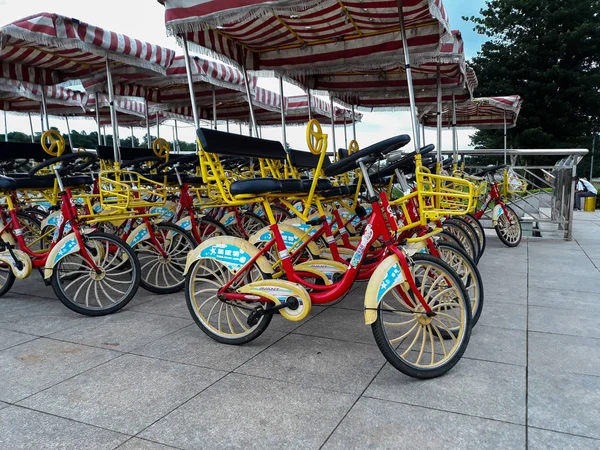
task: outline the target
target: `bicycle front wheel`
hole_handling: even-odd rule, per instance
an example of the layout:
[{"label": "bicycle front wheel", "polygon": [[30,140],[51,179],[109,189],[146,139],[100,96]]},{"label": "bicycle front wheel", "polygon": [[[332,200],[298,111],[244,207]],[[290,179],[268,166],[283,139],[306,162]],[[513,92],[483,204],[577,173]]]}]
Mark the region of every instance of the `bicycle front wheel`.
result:
[{"label": "bicycle front wheel", "polygon": [[51,281],[54,292],[61,302],[70,309],[81,314],[92,316],[99,316],[113,313],[124,307],[135,296],[140,284],[140,264],[133,250],[122,240],[118,237],[99,232],[95,232],[84,236],[85,249],[92,258],[99,271],[94,270],[90,264],[83,256],[81,250],[62,259],[55,265],[52,276]]},{"label": "bicycle front wheel", "polygon": [[434,314],[428,316],[413,292],[403,292],[401,284],[388,291],[379,303],[377,320],[372,324],[372,330],[377,344],[385,358],[397,369],[408,376],[421,379],[435,378],[446,373],[460,360],[468,345],[471,329],[471,311],[469,297],[462,283],[453,270],[443,261],[428,254],[417,254],[412,257],[413,261],[410,272],[405,277],[411,276],[424,299]]}]

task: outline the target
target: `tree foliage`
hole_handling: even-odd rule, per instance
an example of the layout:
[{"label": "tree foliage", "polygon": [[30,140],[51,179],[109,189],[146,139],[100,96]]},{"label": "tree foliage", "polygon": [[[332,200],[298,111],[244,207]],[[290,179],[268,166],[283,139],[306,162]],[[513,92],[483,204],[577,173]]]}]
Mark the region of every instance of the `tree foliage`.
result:
[{"label": "tree foliage", "polygon": [[[591,149],[593,133],[600,132],[600,0],[488,0],[485,8],[480,11],[480,16],[467,18],[475,24],[475,30],[491,38],[482,47],[481,52],[471,61],[480,82],[476,96],[495,96],[520,94],[524,101],[517,127],[508,131],[509,148],[565,148],[582,147]],[[503,131],[485,130],[476,132],[471,143],[478,148],[503,148]],[[589,172],[589,156],[585,160]],[[585,163],[580,168],[585,171]]]}]

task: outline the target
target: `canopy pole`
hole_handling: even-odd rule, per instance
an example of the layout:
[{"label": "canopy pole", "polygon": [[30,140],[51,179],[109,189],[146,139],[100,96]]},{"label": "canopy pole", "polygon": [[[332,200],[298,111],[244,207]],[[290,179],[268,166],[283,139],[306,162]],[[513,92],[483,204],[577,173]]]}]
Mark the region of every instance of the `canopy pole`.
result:
[{"label": "canopy pole", "polygon": [[[50,129],[49,124],[49,120],[47,111],[46,92],[46,87],[42,86],[41,92],[42,108],[43,113],[42,126],[42,133]],[[44,119],[45,121],[45,128],[44,125]]]},{"label": "canopy pole", "polygon": [[107,56],[106,61],[106,66],[107,82],[109,98],[109,102],[111,117],[111,124],[113,131],[113,140],[114,160],[115,164],[120,165],[121,162],[119,146],[118,125],[116,109],[114,103],[114,88],[112,80],[112,75],[110,69],[110,60]]},{"label": "canopy pole", "polygon": [[229,119],[227,119],[226,122],[226,130],[228,134],[230,131],[229,123]]},{"label": "canopy pole", "polygon": [[98,92],[95,93],[96,113],[97,130],[98,136],[98,145],[102,145],[102,133],[100,121],[100,111],[99,96]]},{"label": "canopy pole", "polygon": [[507,162],[507,129],[506,114],[506,110],[504,110],[504,131],[503,129],[504,135],[504,163],[506,166]]},{"label": "canopy pole", "polygon": [[344,111],[344,135],[345,149],[348,149],[348,139],[346,121],[346,116]]},{"label": "canopy pole", "polygon": [[457,137],[456,108],[455,94],[453,92],[452,97],[452,130],[453,152],[453,157],[454,163],[458,163],[458,141]]},{"label": "canopy pole", "polygon": [[144,101],[145,105],[145,110],[146,128],[147,146],[149,150],[151,147],[151,140],[150,123],[148,107],[148,101],[145,97]]},{"label": "canopy pole", "polygon": [[28,111],[29,125],[30,123],[31,141],[33,143],[35,142],[34,137],[34,133],[33,124],[30,111],[29,113]]},{"label": "canopy pole", "polygon": [[243,135],[242,125],[241,123],[237,124],[239,125],[239,134],[242,135]]},{"label": "canopy pole", "polygon": [[440,65],[438,62],[437,67],[437,138],[436,142],[437,150],[437,158],[438,162],[442,162],[442,105],[442,91],[441,80]]},{"label": "canopy pole", "polygon": [[4,122],[5,138],[5,142],[8,142],[8,136],[7,119],[7,114],[5,110],[4,113]]},{"label": "canopy pole", "polygon": [[189,54],[188,44],[187,40],[183,34],[182,36],[182,40],[184,52],[184,57],[186,66],[186,70],[188,82],[188,86],[190,94],[191,103],[194,122],[196,129],[200,128],[199,116],[196,103],[191,62]]},{"label": "canopy pole", "polygon": [[133,148],[135,147],[134,138],[134,131],[133,126],[130,127],[131,133],[131,147]]},{"label": "canopy pole", "polygon": [[179,143],[178,128],[178,124],[177,120],[174,120],[174,132],[175,140],[174,144],[177,152],[179,154],[181,151]]},{"label": "canopy pole", "polygon": [[594,157],[596,141],[596,134],[594,133],[592,145],[591,158],[590,174],[589,178],[589,182],[592,183],[593,178],[594,162]]},{"label": "canopy pole", "polygon": [[310,89],[307,91],[308,99],[308,111],[309,121],[313,119],[312,110],[312,101]]},{"label": "canopy pole", "polygon": [[413,88],[412,71],[410,63],[410,57],[404,20],[403,11],[403,0],[397,0],[398,12],[401,31],[401,35],[404,57],[410,105],[412,134],[415,136],[414,146],[416,152],[419,152],[421,146],[420,139],[415,97]]},{"label": "canopy pole", "polygon": [[337,152],[336,140],[335,129],[335,114],[333,97],[331,94],[330,97],[331,119],[331,130],[332,134],[333,152]]},{"label": "canopy pole", "polygon": [[216,131],[217,129],[217,108],[216,93],[216,89],[214,85],[212,85],[212,96],[213,116],[213,127]]},{"label": "canopy pole", "polygon": [[279,92],[281,99],[281,109],[280,107],[281,113],[282,135],[282,144],[286,152],[288,151],[287,144],[286,126],[285,109],[284,104],[285,102],[283,80],[283,77],[279,77]]},{"label": "canopy pole", "polygon": [[70,128],[68,118],[69,117],[65,116],[66,125],[67,129],[68,137],[69,144],[71,148],[71,151],[74,151],[73,143]]},{"label": "canopy pole", "polygon": [[157,138],[160,138],[160,127],[159,118],[159,114],[157,111],[156,116],[156,122],[157,134]]},{"label": "canopy pole", "polygon": [[102,132],[103,144],[105,147],[107,144],[106,132],[106,128],[103,124],[102,128]]},{"label": "canopy pole", "polygon": [[353,140],[357,141],[356,140],[356,126],[355,111],[355,107],[356,106],[352,105],[352,120],[353,136]]}]

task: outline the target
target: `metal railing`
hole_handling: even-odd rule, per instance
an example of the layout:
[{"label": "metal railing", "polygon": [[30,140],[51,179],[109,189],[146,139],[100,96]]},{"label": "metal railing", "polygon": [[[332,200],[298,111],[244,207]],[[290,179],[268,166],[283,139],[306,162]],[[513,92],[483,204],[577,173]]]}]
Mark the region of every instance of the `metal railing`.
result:
[{"label": "metal railing", "polygon": [[[505,192],[511,207],[521,218],[524,231],[529,230],[532,236],[543,237],[560,234],[567,240],[572,240],[573,222],[573,211],[575,188],[573,178],[576,174],[577,165],[589,151],[585,149],[514,149],[508,150],[484,149],[482,150],[463,150],[457,152],[461,157],[480,156],[498,156],[498,163],[505,161],[510,168],[512,176],[527,184],[524,190],[517,192]],[[556,157],[557,161],[554,165],[544,165],[518,164],[521,156],[545,156]],[[469,159],[466,159],[466,170],[474,172],[484,167],[469,164]],[[443,151],[446,155],[454,153],[451,151]],[[491,226],[491,216],[483,217],[488,219]]]}]

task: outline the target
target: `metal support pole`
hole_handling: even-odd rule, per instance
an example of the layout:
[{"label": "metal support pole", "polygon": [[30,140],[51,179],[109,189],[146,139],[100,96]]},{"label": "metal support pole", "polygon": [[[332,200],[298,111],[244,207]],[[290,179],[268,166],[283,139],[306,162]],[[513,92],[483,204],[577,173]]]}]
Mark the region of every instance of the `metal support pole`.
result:
[{"label": "metal support pole", "polygon": [[133,126],[130,127],[131,133],[131,147],[133,148],[135,147],[134,136],[134,131]]},{"label": "metal support pole", "polygon": [[226,130],[228,134],[230,132],[229,121],[227,118],[226,123]]},{"label": "metal support pole", "polygon": [[426,136],[425,132],[426,132],[424,124],[423,125],[421,128],[422,130],[422,142],[425,143],[426,141]]},{"label": "metal support pole", "polygon": [[285,110],[285,101],[284,92],[283,79],[281,76],[279,79],[279,92],[281,99],[281,113],[282,135],[282,144],[287,153],[288,150],[287,145],[286,127]]},{"label": "metal support pole", "polygon": [[454,163],[458,163],[458,138],[457,134],[456,113],[456,108],[455,95],[453,92],[452,97],[452,129],[453,151],[453,159]]},{"label": "metal support pole", "polygon": [[313,116],[312,115],[312,99],[310,91],[310,88],[307,92],[308,100],[308,111],[309,121],[312,120]]},{"label": "metal support pole", "polygon": [[146,126],[147,136],[146,134],[147,140],[147,148],[150,149],[151,147],[151,140],[150,123],[148,107],[148,101],[149,100],[145,99],[145,112]]},{"label": "metal support pole", "polygon": [[175,142],[175,146],[178,154],[179,152],[180,154],[180,148],[178,132],[178,125],[177,120],[174,120],[174,124]]},{"label": "metal support pole", "polygon": [[96,91],[95,95],[96,111],[97,132],[98,134],[98,145],[102,145],[102,143],[101,136],[102,136],[100,120],[100,110],[99,99],[99,95]]},{"label": "metal support pole", "polygon": [[352,105],[352,120],[353,136],[353,140],[357,141],[356,140],[356,128],[355,111],[355,107],[356,106]]},{"label": "metal support pole", "polygon": [[[44,85],[41,90],[42,109],[43,113],[42,126],[42,133],[45,131],[50,129],[49,124],[49,120],[47,110],[46,93],[46,89]],[[44,125],[44,117],[45,119],[45,128]]]},{"label": "metal support pole", "polygon": [[157,111],[156,116],[156,120],[157,134],[157,138],[160,138],[160,127],[159,118],[159,114]]},{"label": "metal support pole", "polygon": [[29,123],[30,125],[31,138],[31,142],[33,143],[35,142],[34,137],[34,133],[33,124],[31,116],[31,113],[28,112]]},{"label": "metal support pole", "polygon": [[419,152],[421,145],[420,141],[419,128],[415,97],[413,88],[412,71],[410,63],[410,56],[408,46],[406,30],[405,26],[402,5],[403,7],[403,0],[397,0],[399,19],[401,31],[401,35],[403,50],[409,97],[411,116],[412,133],[415,138],[414,143],[415,151]]},{"label": "metal support pole", "polygon": [[8,136],[7,119],[7,114],[5,110],[4,113],[4,122],[5,138],[5,142],[8,142]]},{"label": "metal support pole", "polygon": [[242,135],[243,135],[242,125],[243,124],[239,123],[239,134]]},{"label": "metal support pole", "polygon": [[437,137],[436,141],[437,153],[437,159],[440,163],[442,160],[442,98],[442,92],[441,79],[440,66],[438,62],[437,67],[437,131]]},{"label": "metal support pole", "polygon": [[336,140],[335,129],[335,114],[333,98],[330,94],[330,98],[331,118],[331,128],[332,138],[333,148],[334,152],[337,152]]},{"label": "metal support pole", "polygon": [[504,125],[503,129],[504,137],[504,163],[506,166],[507,162],[507,127],[506,116],[506,112],[504,109]]},{"label": "metal support pole", "polygon": [[105,146],[107,145],[106,128],[103,124],[102,128],[102,132],[103,144]]},{"label": "metal support pole", "polygon": [[250,111],[250,115],[251,123],[254,129],[256,130],[257,128],[257,124],[253,108],[253,102],[252,93],[250,89],[248,73],[244,65],[243,67],[243,71],[246,89]]},{"label": "metal support pole", "polygon": [[109,98],[109,102],[111,117],[111,124],[113,131],[113,140],[114,160],[115,164],[120,164],[121,162],[119,146],[118,125],[117,116],[117,112],[114,103],[114,88],[112,80],[112,75],[110,69],[110,61],[108,57],[106,59],[106,65],[107,83]]},{"label": "metal support pole", "polygon": [[217,110],[216,93],[216,89],[214,85],[213,84],[212,88],[213,116],[213,127],[216,131],[217,129]]},{"label": "metal support pole", "polygon": [[189,54],[187,39],[182,35],[182,40],[184,52],[184,57],[186,65],[186,70],[191,101],[192,111],[194,120],[194,124],[197,130],[200,127],[199,117],[196,103],[194,86],[193,79],[193,75],[191,65],[191,60]]},{"label": "metal support pole", "polygon": [[592,183],[593,178],[594,162],[594,158],[596,139],[596,134],[594,134],[593,139],[591,154],[591,160],[590,171],[589,182]]},{"label": "metal support pole", "polygon": [[348,149],[348,138],[347,131],[346,120],[345,111],[344,113],[344,135],[345,149]]},{"label": "metal support pole", "polygon": [[74,150],[72,138],[69,123],[68,118],[69,117],[65,116],[66,125],[67,129],[69,145],[70,145],[72,151]]}]

